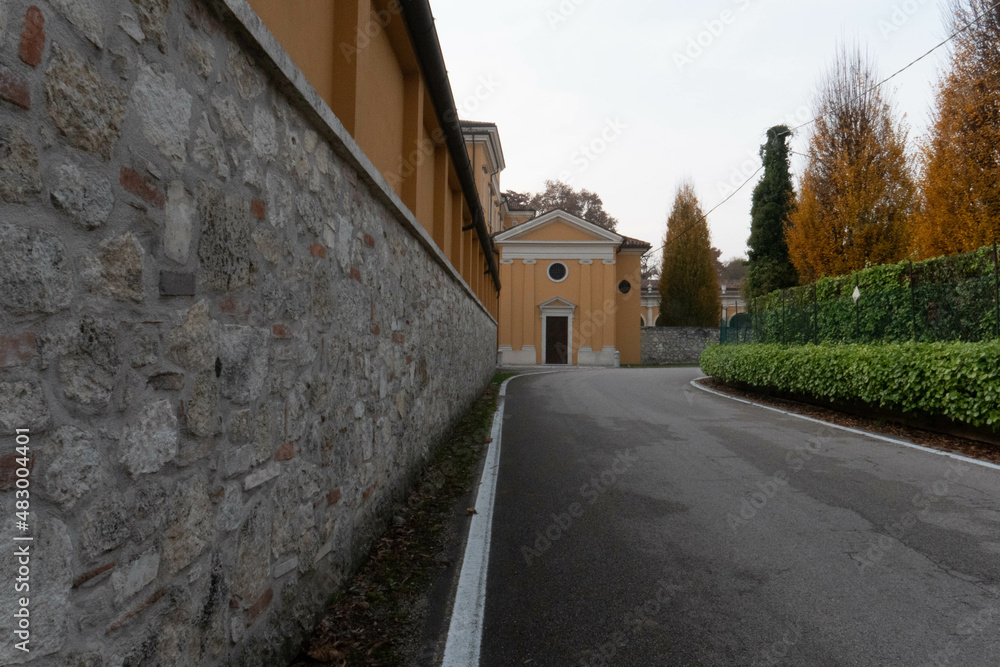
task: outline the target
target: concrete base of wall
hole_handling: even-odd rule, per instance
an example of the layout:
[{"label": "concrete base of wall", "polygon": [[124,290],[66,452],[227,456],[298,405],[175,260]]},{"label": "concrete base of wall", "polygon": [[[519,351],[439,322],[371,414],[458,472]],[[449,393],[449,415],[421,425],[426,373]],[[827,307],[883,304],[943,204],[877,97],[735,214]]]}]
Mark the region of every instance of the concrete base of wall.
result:
[{"label": "concrete base of wall", "polygon": [[[577,352],[577,366],[586,367],[619,367],[619,353],[614,347],[608,346],[599,351],[594,351],[587,347],[580,347]],[[521,351],[516,351],[507,346],[503,346],[498,349],[498,367],[517,367],[538,366],[536,348],[532,346],[525,346]]]},{"label": "concrete base of wall", "polygon": [[589,348],[581,347],[578,351],[578,366],[618,367],[618,354],[614,347],[606,347],[599,351],[594,351]]},{"label": "concrete base of wall", "polygon": [[504,346],[499,349],[499,365],[504,367],[517,366],[530,366],[537,365],[537,353],[534,346],[525,346],[521,351],[514,351],[512,348]]}]

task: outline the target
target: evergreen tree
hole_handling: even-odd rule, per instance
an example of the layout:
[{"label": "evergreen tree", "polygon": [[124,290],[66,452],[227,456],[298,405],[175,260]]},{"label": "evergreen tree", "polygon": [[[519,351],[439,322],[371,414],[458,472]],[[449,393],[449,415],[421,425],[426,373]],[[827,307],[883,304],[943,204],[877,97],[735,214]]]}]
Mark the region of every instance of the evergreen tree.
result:
[{"label": "evergreen tree", "polygon": [[958,0],[952,4],[952,32],[968,27],[957,35],[949,69],[939,85],[934,123],[929,138],[921,148],[921,206],[915,218],[912,245],[918,256],[929,257],[970,251],[1000,239],[1000,161],[996,155],[1000,142],[1000,24],[1000,9],[993,0]]},{"label": "evergreen tree", "polygon": [[693,186],[685,184],[678,189],[673,208],[667,222],[660,279],[660,314],[656,326],[717,326],[721,319],[720,292],[707,220],[701,208]]},{"label": "evergreen tree", "polygon": [[795,200],[787,141],[791,133],[787,126],[781,125],[768,129],[767,142],[759,148],[764,167],[764,173],[753,192],[751,215],[751,233],[748,240],[749,254],[745,292],[750,298],[797,285],[798,275],[790,259],[785,233],[790,214],[794,210]]},{"label": "evergreen tree", "polygon": [[801,183],[796,206],[785,230],[791,259],[802,282],[811,282],[821,277],[842,275],[874,265],[898,262],[907,256],[915,196],[915,187],[906,148],[907,130],[903,122],[897,120],[891,103],[885,98],[877,85],[880,79],[870,58],[864,50],[842,48],[819,96],[819,115],[808,147],[808,162]]}]

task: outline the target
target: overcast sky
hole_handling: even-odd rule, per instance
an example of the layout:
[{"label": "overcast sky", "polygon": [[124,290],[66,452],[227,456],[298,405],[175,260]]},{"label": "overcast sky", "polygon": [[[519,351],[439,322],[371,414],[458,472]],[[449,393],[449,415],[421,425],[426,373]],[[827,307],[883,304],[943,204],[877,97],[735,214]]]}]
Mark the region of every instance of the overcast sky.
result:
[{"label": "overcast sky", "polygon": [[[940,0],[507,0],[431,0],[460,115],[466,119],[495,121],[499,126],[507,164],[500,186],[523,192],[541,190],[546,179],[560,179],[599,193],[609,212],[620,220],[619,232],[660,245],[677,184],[690,178],[706,212],[761,165],[757,153],[767,128],[779,123],[798,124],[813,117],[814,90],[842,41],[866,42],[885,76],[901,68],[947,37]],[[887,84],[911,127],[911,141],[926,131],[938,72],[946,61],[946,47]],[[714,245],[722,249],[724,258],[745,254],[750,222],[750,196],[755,180],[709,217]],[[793,149],[804,153],[808,138],[806,131],[793,139]],[[794,167],[801,174],[802,159]]]}]

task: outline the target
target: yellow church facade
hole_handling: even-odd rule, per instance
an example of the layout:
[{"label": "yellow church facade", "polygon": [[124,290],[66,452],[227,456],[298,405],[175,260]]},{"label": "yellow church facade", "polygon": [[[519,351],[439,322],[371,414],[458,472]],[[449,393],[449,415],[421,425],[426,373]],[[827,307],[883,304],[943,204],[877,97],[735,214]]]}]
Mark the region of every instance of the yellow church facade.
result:
[{"label": "yellow church facade", "polygon": [[611,232],[565,211],[555,210],[512,227],[496,235],[494,241],[499,252],[501,282],[499,332],[499,363],[504,366],[566,365],[609,367],[640,363],[641,349],[641,257],[652,247],[648,243]]}]

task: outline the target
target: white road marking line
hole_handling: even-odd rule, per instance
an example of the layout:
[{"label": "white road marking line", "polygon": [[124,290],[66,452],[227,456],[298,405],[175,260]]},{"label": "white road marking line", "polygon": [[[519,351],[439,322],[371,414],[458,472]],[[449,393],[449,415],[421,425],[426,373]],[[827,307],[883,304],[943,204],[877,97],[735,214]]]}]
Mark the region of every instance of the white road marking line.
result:
[{"label": "white road marking line", "polygon": [[477,513],[472,517],[450,624],[442,667],[471,667],[479,664],[485,606],[487,575],[495,494],[498,473],[506,389],[513,377],[503,382],[499,390],[497,406],[492,425],[490,441],[475,506]]},{"label": "white road marking line", "polygon": [[854,434],[859,435],[950,458],[992,469],[1000,470],[1000,465],[949,452],[926,447],[918,444],[885,436],[870,432],[843,426],[773,407],[729,395],[700,385],[696,380],[707,379],[708,375],[691,381],[691,385],[702,391],[731,400],[826,426]]},{"label": "white road marking line", "polygon": [[499,467],[504,409],[507,385],[514,379],[556,373],[564,371],[525,372],[507,379],[499,389],[497,406],[492,425],[490,442],[475,505],[477,514],[471,516],[471,523],[451,617],[442,667],[475,667],[479,665],[485,611],[488,563],[490,549],[494,503]]}]

